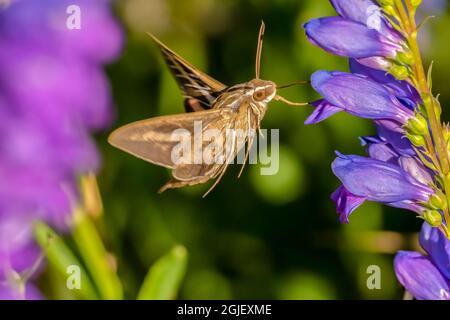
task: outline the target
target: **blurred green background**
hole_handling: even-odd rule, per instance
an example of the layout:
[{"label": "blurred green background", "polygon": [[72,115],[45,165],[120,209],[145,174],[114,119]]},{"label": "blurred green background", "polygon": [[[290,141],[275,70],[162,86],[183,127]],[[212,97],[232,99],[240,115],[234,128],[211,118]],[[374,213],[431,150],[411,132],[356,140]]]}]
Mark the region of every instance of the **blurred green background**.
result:
[{"label": "blurred green background", "polygon": [[[161,196],[155,192],[170,178],[170,172],[135,158],[106,144],[107,132],[97,138],[103,157],[103,169],[98,177],[105,207],[102,230],[108,248],[115,256],[126,297],[134,297],[150,266],[176,244],[183,244],[189,252],[188,269],[178,297],[184,299],[400,299],[403,292],[393,274],[392,260],[396,250],[416,248],[415,234],[422,223],[411,213],[367,203],[352,216],[350,225],[340,225],[329,195],[339,184],[329,168],[336,149],[344,153],[363,154],[357,136],[373,134],[371,123],[342,113],[318,125],[306,126],[302,124],[311,109],[307,107],[294,108],[272,101],[263,123],[263,128],[280,128],[280,170],[276,176],[261,176],[257,165],[248,166],[241,179],[237,180],[238,166],[231,167],[220,184],[205,200],[201,197],[210,185],[165,192]],[[122,58],[108,68],[117,112],[114,128],[130,122],[158,115],[183,112],[182,96],[155,46],[145,32],[150,31],[186,59],[223,83],[231,85],[247,81],[254,77],[254,60],[257,36],[261,18],[266,22],[262,67],[262,78],[282,83],[308,79],[311,73],[318,69],[348,70],[346,60],[332,56],[309,44],[300,26],[311,18],[335,14],[327,1],[307,0],[188,0],[123,0],[116,3],[116,12],[128,34]],[[437,18],[423,30],[424,54],[435,59],[434,76],[435,93],[440,92],[444,107],[449,102],[450,62],[447,58],[449,46],[450,18],[448,12],[437,12]],[[285,89],[282,95],[294,101],[311,101],[319,97],[307,86]],[[368,290],[366,268],[378,264],[381,268],[381,290]]]}]

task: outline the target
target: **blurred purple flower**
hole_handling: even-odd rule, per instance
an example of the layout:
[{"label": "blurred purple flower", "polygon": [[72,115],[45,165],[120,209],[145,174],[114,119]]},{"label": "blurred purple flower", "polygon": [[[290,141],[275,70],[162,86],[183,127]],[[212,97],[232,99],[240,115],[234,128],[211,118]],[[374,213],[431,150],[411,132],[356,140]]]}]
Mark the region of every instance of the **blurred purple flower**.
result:
[{"label": "blurred purple flower", "polygon": [[[104,128],[112,121],[112,101],[107,78],[102,69],[103,64],[110,62],[119,55],[122,45],[122,31],[111,11],[109,0],[16,0],[0,12],[0,82],[0,116],[3,120],[0,129],[0,180],[8,182],[0,185],[0,299],[23,298],[5,283],[9,269],[21,273],[33,266],[40,254],[32,239],[32,222],[39,219],[45,221],[62,232],[70,227],[70,212],[78,199],[77,178],[80,174],[97,171],[100,161],[94,144],[90,137],[90,132]],[[66,22],[70,15],[66,9],[71,5],[80,7],[80,29],[68,29]],[[27,284],[25,298],[41,298],[35,288]]]},{"label": "blurred purple flower", "polygon": [[403,286],[417,299],[422,300],[450,300],[450,241],[437,229],[432,227],[424,222],[420,235],[420,241],[421,245],[428,255],[424,256],[418,252],[404,251],[400,251],[396,256],[394,262],[395,271],[398,279]]}]

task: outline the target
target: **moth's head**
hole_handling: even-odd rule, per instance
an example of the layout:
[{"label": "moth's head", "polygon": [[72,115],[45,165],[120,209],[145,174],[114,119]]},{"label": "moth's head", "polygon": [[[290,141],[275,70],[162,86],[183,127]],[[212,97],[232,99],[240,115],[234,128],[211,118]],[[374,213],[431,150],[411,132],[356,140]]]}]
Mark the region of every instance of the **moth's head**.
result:
[{"label": "moth's head", "polygon": [[275,97],[276,93],[276,89],[277,87],[275,83],[271,81],[269,81],[258,79],[254,79],[249,82],[248,85],[253,91],[252,97],[255,102],[262,102],[267,103],[269,102]]}]

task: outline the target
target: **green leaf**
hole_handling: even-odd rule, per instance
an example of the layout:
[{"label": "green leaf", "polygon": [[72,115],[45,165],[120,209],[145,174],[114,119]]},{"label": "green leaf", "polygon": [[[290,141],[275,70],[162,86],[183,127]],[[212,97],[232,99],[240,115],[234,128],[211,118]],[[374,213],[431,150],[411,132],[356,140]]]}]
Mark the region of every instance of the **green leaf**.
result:
[{"label": "green leaf", "polygon": [[150,269],[142,285],[137,298],[139,300],[166,300],[175,298],[186,271],[188,254],[184,246],[175,246],[169,253],[158,260]]},{"label": "green leaf", "polygon": [[75,225],[73,229],[72,234],[74,240],[95,284],[96,284],[102,299],[113,300],[119,300],[123,298],[123,291],[121,282],[113,268],[108,261],[108,254],[98,233],[95,226],[86,214],[80,210],[76,210],[74,214],[75,220]]},{"label": "green leaf", "polygon": [[41,222],[37,222],[34,226],[34,231],[35,239],[47,256],[49,264],[65,279],[69,276],[68,269],[71,266],[75,266],[79,267],[80,273],[80,283],[81,281],[80,289],[72,290],[73,293],[84,299],[98,299],[98,296],[86,272],[79,261],[61,238],[47,225]]}]

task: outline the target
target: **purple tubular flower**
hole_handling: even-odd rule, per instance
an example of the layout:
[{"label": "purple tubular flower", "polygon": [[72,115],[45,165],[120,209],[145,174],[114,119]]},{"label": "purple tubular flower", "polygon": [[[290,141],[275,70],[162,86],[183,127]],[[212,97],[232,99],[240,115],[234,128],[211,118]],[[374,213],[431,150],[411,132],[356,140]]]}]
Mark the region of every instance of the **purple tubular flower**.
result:
[{"label": "purple tubular flower", "polygon": [[[112,100],[108,81],[102,66],[118,56],[123,42],[121,29],[111,12],[109,0],[15,0],[0,11],[0,116],[2,123],[0,134],[3,138],[0,142],[0,181],[9,181],[0,185],[0,298],[23,298],[36,299],[40,297],[36,289],[30,284],[25,285],[25,295],[5,283],[9,272],[23,273],[31,268],[38,260],[40,252],[33,240],[32,223],[36,220],[43,220],[62,233],[70,228],[71,212],[79,199],[77,188],[78,175],[98,170],[100,162],[95,146],[90,136],[91,131],[105,128],[112,119]],[[78,6],[81,11],[81,28],[73,31],[67,27],[68,6]]]},{"label": "purple tubular flower", "polygon": [[308,38],[312,43],[333,54],[356,59],[361,59],[373,57],[378,57],[395,58],[398,52],[402,51],[402,46],[386,37],[374,29],[367,28],[364,24],[340,17],[323,17],[325,18],[314,19],[308,22],[304,25],[305,31]]},{"label": "purple tubular flower", "polygon": [[368,154],[370,158],[398,165],[418,181],[426,185],[432,184],[433,180],[432,176],[428,169],[414,156],[408,155],[401,155],[395,148],[395,146],[390,141],[386,141],[378,137],[361,137],[362,146],[367,146]]},{"label": "purple tubular flower", "polygon": [[393,41],[398,42],[402,41],[403,37],[394,29],[382,14],[382,8],[378,4],[371,0],[330,0],[337,13],[342,17],[365,25],[369,28],[374,29]]},{"label": "purple tubular flower", "polygon": [[[311,81],[313,88],[329,103],[321,106],[322,109],[341,108],[342,110],[359,117],[377,120],[390,120],[404,125],[415,114],[411,110],[404,106],[387,88],[365,76],[352,74],[336,71],[317,71],[311,77]],[[336,113],[322,110],[321,114],[326,115],[316,118],[320,121],[326,118],[326,116]],[[314,119],[308,119],[308,122],[315,123]]]},{"label": "purple tubular flower", "polygon": [[450,289],[448,281],[439,271],[428,257],[424,257],[419,252],[401,251],[397,253],[394,262],[394,268],[399,281],[417,300],[450,300]]},{"label": "purple tubular flower", "polygon": [[450,279],[450,241],[437,229],[432,227],[428,224],[424,222],[420,235],[420,243],[423,248],[428,254],[431,258],[433,262],[444,276],[448,279]]},{"label": "purple tubular flower", "polygon": [[417,252],[410,252],[400,251],[396,256],[394,263],[395,271],[398,279],[405,288],[416,298],[422,300],[450,300],[450,241],[437,228],[432,228],[429,224],[425,222],[422,227],[420,235],[420,243],[423,248],[428,254],[428,256],[424,256]]},{"label": "purple tubular flower", "polygon": [[426,201],[433,192],[427,185],[433,180],[430,174],[415,158],[408,156],[400,156],[389,143],[377,137],[361,137],[362,144],[366,146],[370,158],[355,156],[345,156],[338,154],[338,157],[332,165],[333,171],[343,184],[332,194],[331,199],[335,202],[341,223],[348,223],[350,214],[366,200],[381,202],[393,207],[402,208],[421,214],[424,209],[419,202]]},{"label": "purple tubular flower", "polygon": [[379,83],[387,87],[397,98],[411,101],[411,104],[415,106],[416,105],[422,102],[420,95],[414,87],[406,81],[397,80],[395,77],[381,70],[371,68],[361,63],[354,59],[349,59],[349,66],[352,73],[366,76]]},{"label": "purple tubular flower", "polygon": [[334,173],[341,181],[346,189],[352,194],[369,200],[388,204],[405,201],[411,201],[415,202],[428,201],[429,197],[433,194],[433,190],[418,181],[399,166],[388,163],[378,160],[352,155],[347,156],[339,154],[332,164],[332,169]]}]

